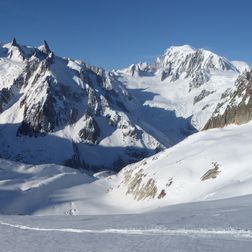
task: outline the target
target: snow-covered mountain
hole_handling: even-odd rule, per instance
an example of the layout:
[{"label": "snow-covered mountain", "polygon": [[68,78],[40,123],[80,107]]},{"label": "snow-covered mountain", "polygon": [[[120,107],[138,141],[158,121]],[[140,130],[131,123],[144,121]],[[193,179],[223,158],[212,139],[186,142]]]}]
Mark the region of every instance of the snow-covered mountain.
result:
[{"label": "snow-covered mountain", "polygon": [[161,73],[161,80],[170,79],[170,81],[175,81],[179,79],[184,79],[191,78],[190,83],[190,89],[196,88],[206,83],[210,78],[211,70],[229,71],[230,70],[235,72],[239,70],[230,62],[226,59],[215,54],[209,51],[202,49],[195,49],[188,45],[176,47],[174,46],[166,50],[162,56],[158,57],[155,63],[155,67],[157,71]]},{"label": "snow-covered mountain", "polygon": [[40,164],[53,163],[92,170],[118,170],[130,163],[135,162],[158,152],[166,147],[170,147],[180,142],[190,135],[204,128],[212,118],[228,90],[235,90],[240,79],[247,75],[244,71],[250,68],[246,63],[238,62],[231,62],[224,58],[204,49],[196,49],[187,45],[169,48],[151,64],[144,63],[134,64],[128,68],[121,70],[106,71],[100,68],[89,65],[83,62],[56,56],[51,50],[46,42],[37,48],[20,45],[15,39],[10,43],[0,46],[0,154],[2,158],[33,164]]},{"label": "snow-covered mountain", "polygon": [[106,169],[119,169],[124,165],[155,153],[162,148],[161,144],[132,120],[127,108],[135,105],[126,90],[120,83],[113,84],[110,74],[102,69],[88,65],[82,62],[56,56],[50,49],[47,43],[37,48],[20,46],[15,39],[10,43],[2,46],[0,50],[0,123],[0,153],[3,158],[22,161],[28,163],[51,163],[64,164],[70,166],[95,170]]},{"label": "snow-covered mountain", "polygon": [[[175,144],[184,138],[183,134],[186,129],[193,133],[193,129],[201,130],[212,115],[224,92],[229,88],[234,87],[236,79],[245,70],[250,68],[246,63],[236,62],[232,63],[225,58],[203,49],[195,49],[190,46],[186,45],[184,46],[172,47],[166,50],[162,56],[158,57],[153,64],[141,63],[133,65],[126,69],[116,71],[117,78],[124,84],[132,95],[136,97],[144,108],[140,120],[143,124],[147,123],[164,133],[168,138],[166,142],[170,140]],[[149,116],[150,110],[154,110],[155,107],[157,111],[161,110],[168,113],[163,116],[155,116],[155,122],[152,121],[153,115]],[[161,125],[165,122],[166,127],[156,127],[155,123]],[[166,139],[162,136],[163,141]]]}]

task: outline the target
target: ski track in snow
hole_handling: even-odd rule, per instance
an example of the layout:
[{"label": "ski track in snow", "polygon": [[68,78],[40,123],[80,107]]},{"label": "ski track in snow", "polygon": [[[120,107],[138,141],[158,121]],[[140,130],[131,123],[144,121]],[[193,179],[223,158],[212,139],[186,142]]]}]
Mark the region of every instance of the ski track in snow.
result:
[{"label": "ski track in snow", "polygon": [[199,236],[211,236],[215,235],[230,236],[234,238],[245,238],[252,239],[252,230],[246,230],[230,228],[231,229],[107,229],[97,230],[85,229],[63,228],[43,228],[24,226],[26,225],[13,224],[4,222],[0,222],[0,226],[1,225],[7,226],[23,230],[27,230],[53,232],[57,232],[80,233],[85,233],[104,234],[137,235],[165,235],[169,236],[173,235],[186,236],[194,235]]}]

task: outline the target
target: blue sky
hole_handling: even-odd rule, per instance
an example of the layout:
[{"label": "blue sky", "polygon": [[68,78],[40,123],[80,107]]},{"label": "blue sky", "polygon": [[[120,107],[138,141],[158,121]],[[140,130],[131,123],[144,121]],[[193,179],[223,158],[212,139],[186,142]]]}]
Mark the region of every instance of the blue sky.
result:
[{"label": "blue sky", "polygon": [[190,44],[195,47],[206,48],[226,57],[232,60],[243,60],[252,65],[252,34],[251,30],[252,22],[252,1],[246,0],[210,0],[132,0],[27,0],[0,0],[0,21],[1,25],[0,42],[8,42],[15,36],[20,43],[35,46],[40,45],[45,38],[54,52],[61,56],[84,60],[89,63],[101,66],[107,69],[124,67],[139,61],[149,61],[159,55],[167,48],[172,45]]}]

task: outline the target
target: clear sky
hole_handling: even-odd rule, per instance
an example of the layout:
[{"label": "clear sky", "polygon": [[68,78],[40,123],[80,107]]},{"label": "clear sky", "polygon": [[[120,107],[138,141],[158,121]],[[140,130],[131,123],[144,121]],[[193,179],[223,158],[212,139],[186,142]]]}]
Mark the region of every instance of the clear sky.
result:
[{"label": "clear sky", "polygon": [[206,48],[226,57],[231,60],[243,60],[252,65],[252,0],[246,0],[114,0],[0,0],[0,41],[4,43],[9,41],[15,36],[19,43],[34,46],[40,45],[45,38],[52,49],[57,55],[83,60],[87,62],[107,69],[124,67],[140,61],[149,61],[159,55],[167,48],[172,45],[190,44],[195,47]]}]

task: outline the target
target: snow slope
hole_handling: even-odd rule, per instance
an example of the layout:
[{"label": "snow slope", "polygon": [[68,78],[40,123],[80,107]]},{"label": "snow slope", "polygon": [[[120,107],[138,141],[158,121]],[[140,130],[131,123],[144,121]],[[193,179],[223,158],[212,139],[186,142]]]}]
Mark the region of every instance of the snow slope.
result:
[{"label": "snow slope", "polygon": [[240,61],[231,61],[231,62],[241,73],[246,72],[251,70],[251,66],[249,66],[246,62]]},{"label": "snow slope", "polygon": [[93,176],[68,168],[55,165],[28,166],[1,160],[0,165],[0,212],[11,214],[59,215],[70,214],[98,214],[140,212],[148,211],[159,207],[181,203],[228,198],[252,193],[252,169],[250,163],[252,148],[252,122],[241,126],[231,125],[222,129],[215,129],[197,133],[171,148],[124,168],[116,176],[104,172]]},{"label": "snow slope", "polygon": [[[40,215],[76,215],[85,214],[126,213],[124,206],[113,200],[108,200],[107,196],[111,186],[110,179],[111,172],[107,174],[103,172],[94,175],[88,174],[79,170],[53,164],[43,165],[29,165],[0,159],[0,214],[17,214]],[[108,177],[108,179],[97,179],[102,177]]]},{"label": "snow slope", "polygon": [[222,129],[215,129],[197,133],[189,137],[180,143],[152,157],[145,159],[140,162],[125,167],[119,174],[114,177],[114,185],[111,191],[111,198],[119,200],[123,197],[125,206],[129,209],[136,209],[140,210],[179,203],[226,198],[252,193],[252,171],[250,163],[252,148],[252,122],[241,126],[237,126],[231,125]]},{"label": "snow slope", "polygon": [[214,251],[229,252],[242,251],[247,252],[251,251],[252,241],[252,226],[250,221],[252,217],[251,209],[252,205],[252,198],[250,194],[249,196],[216,201],[184,204],[162,208],[149,213],[99,216],[92,215],[60,217],[60,216],[47,217],[29,216],[6,216],[0,215],[0,238],[1,250],[6,252],[41,251],[42,247],[44,251],[113,251],[117,252],[119,247],[121,252],[128,251],[157,251],[161,252],[171,251],[175,252],[180,251]]}]

